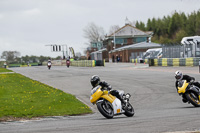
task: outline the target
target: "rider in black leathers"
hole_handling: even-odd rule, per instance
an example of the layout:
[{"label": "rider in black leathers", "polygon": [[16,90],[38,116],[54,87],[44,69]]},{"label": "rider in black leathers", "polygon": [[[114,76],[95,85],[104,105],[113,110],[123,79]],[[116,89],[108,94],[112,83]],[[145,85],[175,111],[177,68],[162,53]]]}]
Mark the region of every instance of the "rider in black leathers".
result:
[{"label": "rider in black leathers", "polygon": [[[189,82],[196,86],[200,88],[200,84],[198,82],[194,82],[195,80],[195,78],[188,75],[182,75],[184,74],[180,71],[176,71],[175,73],[176,83],[175,81],[175,86],[178,92],[178,85],[179,81],[184,80],[186,80],[189,84]],[[188,101],[183,97],[182,101],[185,103]]]},{"label": "rider in black leathers", "polygon": [[119,91],[115,90],[110,90],[112,89],[111,84],[110,86],[107,82],[103,81],[100,81],[100,80],[99,76],[95,75],[93,77],[92,75],[91,81],[90,79],[91,85],[94,87],[92,89],[97,86],[99,85],[103,87],[101,88],[107,88],[110,92],[110,94],[117,97],[122,103],[123,105],[125,102],[122,97],[119,93]]},{"label": "rider in black leathers", "polygon": [[186,80],[188,82],[192,82],[192,84],[200,88],[200,83],[198,82],[194,82],[195,80],[195,78],[188,75],[182,75],[184,74],[180,71],[176,71],[175,74],[176,82],[175,83],[176,89],[178,86],[178,82],[181,80]]}]

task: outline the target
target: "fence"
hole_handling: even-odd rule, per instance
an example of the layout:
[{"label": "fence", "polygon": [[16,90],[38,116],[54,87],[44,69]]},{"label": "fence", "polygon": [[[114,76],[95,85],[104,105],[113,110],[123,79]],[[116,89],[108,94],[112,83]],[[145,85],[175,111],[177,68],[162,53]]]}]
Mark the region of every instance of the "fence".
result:
[{"label": "fence", "polygon": [[[75,60],[74,61],[70,61],[70,66],[85,67],[90,67],[101,66],[105,66],[105,59],[104,61],[100,60],[77,60],[79,61]],[[64,59],[61,64],[64,65],[66,65],[66,61]]]},{"label": "fence", "polygon": [[199,62],[200,58],[163,58],[159,59],[149,59],[149,66],[199,66]]},{"label": "fence", "polygon": [[185,45],[177,44],[165,44],[167,45],[162,45],[162,58],[183,58],[196,57],[200,57],[200,48],[199,44],[183,44]]},{"label": "fence", "polygon": [[79,61],[70,61],[70,66],[84,67],[95,67],[95,61],[93,60],[81,60]]},{"label": "fence", "polygon": [[184,56],[184,46],[182,45],[163,45],[162,48],[162,58],[183,58]]},{"label": "fence", "polygon": [[[131,59],[131,63],[141,63],[140,60],[136,59]],[[150,60],[146,59],[142,62],[144,63],[148,63],[149,61]]]}]

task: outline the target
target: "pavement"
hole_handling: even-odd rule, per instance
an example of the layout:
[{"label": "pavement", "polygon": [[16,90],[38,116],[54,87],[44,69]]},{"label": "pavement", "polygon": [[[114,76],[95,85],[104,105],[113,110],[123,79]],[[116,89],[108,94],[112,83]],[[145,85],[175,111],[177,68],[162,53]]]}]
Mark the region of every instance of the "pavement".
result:
[{"label": "pavement", "polygon": [[[46,132],[55,133],[63,133],[67,132],[74,133],[80,132],[85,133],[115,132],[117,133],[124,132],[147,133],[156,133],[185,131],[199,131],[200,129],[199,125],[200,121],[200,108],[196,108],[189,104],[182,103],[181,97],[177,94],[174,84],[175,86],[174,72],[177,70],[181,70],[184,74],[188,74],[195,77],[197,81],[200,80],[199,67],[149,67],[145,64],[121,63],[106,63],[105,67],[94,67],[90,68],[86,67],[72,67],[68,68],[65,66],[53,66],[50,71],[44,66],[19,68],[12,68],[10,69],[33,79],[57,88],[74,95],[83,102],[93,109],[94,113],[92,114],[77,116],[55,117],[42,118],[37,120],[26,121],[8,122],[0,123],[0,133],[11,133],[16,132],[22,133],[33,132],[42,133]],[[111,84],[113,89],[122,90],[132,95],[130,101],[135,110],[135,115],[132,117],[127,117],[123,115],[116,116],[112,119],[106,119],[97,110],[95,105],[92,105],[89,100],[90,96],[91,86],[89,81],[92,75],[99,75],[101,79],[106,81]]]}]

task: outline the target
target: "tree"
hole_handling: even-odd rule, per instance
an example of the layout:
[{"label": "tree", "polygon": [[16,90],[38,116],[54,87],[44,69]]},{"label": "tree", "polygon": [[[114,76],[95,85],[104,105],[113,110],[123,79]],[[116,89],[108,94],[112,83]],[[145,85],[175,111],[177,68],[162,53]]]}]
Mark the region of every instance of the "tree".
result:
[{"label": "tree", "polygon": [[90,41],[88,42],[97,42],[101,41],[105,38],[104,29],[102,27],[98,26],[97,25],[93,23],[89,23],[83,30],[84,33],[84,37]]},{"label": "tree", "polygon": [[[57,57],[53,59],[58,60],[62,59],[62,57],[61,56],[57,56]],[[49,60],[47,59],[51,57],[49,57],[43,60]],[[43,61],[42,60],[42,62],[43,62]]]},{"label": "tree", "polygon": [[17,62],[18,61],[17,58],[20,57],[20,52],[16,51],[3,51],[2,56],[3,59],[4,57],[7,61],[7,62],[11,63],[12,62]]},{"label": "tree", "polygon": [[39,62],[39,60],[37,56],[33,56],[33,55],[29,57],[29,61],[34,63]]},{"label": "tree", "polygon": [[114,25],[110,27],[109,31],[109,35],[114,33],[115,32],[119,29],[120,29],[119,25]]},{"label": "tree", "polygon": [[151,19],[148,19],[147,24],[147,29],[146,27],[147,31],[152,31],[152,28]]},{"label": "tree", "polygon": [[137,22],[136,20],[135,27],[139,29],[140,25],[138,21]]},{"label": "tree", "polygon": [[28,63],[29,59],[29,56],[27,55],[25,56],[23,56],[21,57],[23,62],[24,62]]},{"label": "tree", "polygon": [[200,35],[200,9],[197,13],[196,18],[196,35]]},{"label": "tree", "polygon": [[187,36],[187,33],[183,30],[178,30],[180,31],[176,32],[176,36],[173,42],[176,43],[180,43],[183,37]]},{"label": "tree", "polygon": [[140,21],[139,23],[137,20],[135,25],[136,27],[137,28],[144,31],[146,30],[145,25],[144,23]]},{"label": "tree", "polygon": [[200,35],[200,10],[196,12],[195,11],[190,14],[189,14],[186,16],[184,12],[181,12],[179,13],[175,11],[170,17],[169,14],[166,18],[165,15],[162,19],[158,18],[159,19],[154,18],[150,19],[150,17],[147,21],[147,23],[145,28],[142,26],[144,26],[143,23],[136,21],[136,22],[135,26],[140,29],[145,29],[148,31],[153,31],[154,35],[152,39],[153,42],[162,43],[175,43],[180,42],[183,37],[188,36]]}]

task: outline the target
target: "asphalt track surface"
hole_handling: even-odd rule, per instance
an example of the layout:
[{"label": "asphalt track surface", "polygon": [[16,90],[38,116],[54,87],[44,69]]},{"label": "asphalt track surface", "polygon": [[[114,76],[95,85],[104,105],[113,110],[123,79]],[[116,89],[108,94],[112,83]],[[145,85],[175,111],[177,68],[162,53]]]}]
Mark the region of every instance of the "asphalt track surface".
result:
[{"label": "asphalt track surface", "polygon": [[[26,133],[30,132],[39,133],[80,133],[78,132],[85,133],[113,132],[118,133],[122,132],[127,133],[127,132],[136,133],[156,133],[178,131],[189,131],[200,130],[200,108],[194,108],[191,104],[183,103],[181,97],[178,95],[174,86],[175,82],[174,73],[177,70],[182,70],[183,73],[188,74],[200,80],[199,67],[146,67],[146,65],[133,64],[127,63],[111,64],[107,63],[105,67],[96,67],[92,68],[84,67],[72,67],[68,68],[65,66],[53,66],[51,70],[48,70],[45,66],[18,68],[12,68],[11,70],[24,75],[33,79],[70,93],[74,95],[93,109],[94,113],[80,116],[53,117],[43,118],[37,120],[6,122],[0,123],[0,133]],[[111,84],[113,89],[124,90],[132,95],[130,101],[135,110],[135,115],[132,117],[127,117],[123,115],[116,116],[112,119],[106,119],[97,110],[95,105],[92,105],[89,100],[91,88],[90,79],[92,75],[99,75],[101,79],[106,81]]]}]

